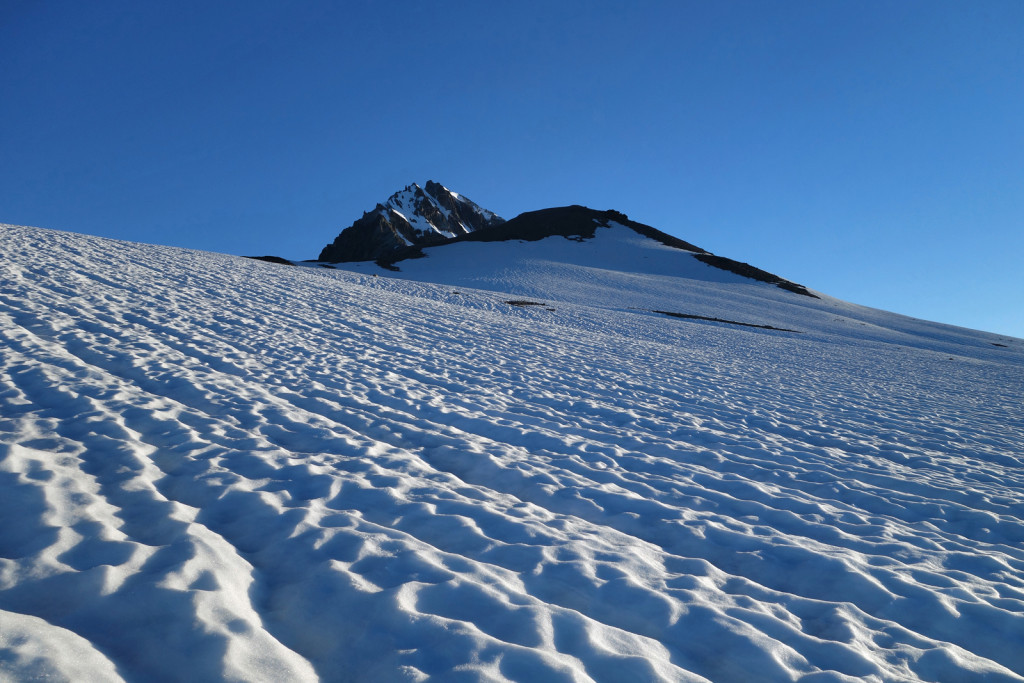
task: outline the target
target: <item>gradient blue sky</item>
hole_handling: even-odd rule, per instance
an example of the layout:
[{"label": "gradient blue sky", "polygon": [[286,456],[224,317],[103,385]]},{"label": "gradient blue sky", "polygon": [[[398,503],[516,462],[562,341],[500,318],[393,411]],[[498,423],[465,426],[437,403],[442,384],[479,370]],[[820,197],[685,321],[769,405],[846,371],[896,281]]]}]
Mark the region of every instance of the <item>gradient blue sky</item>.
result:
[{"label": "gradient blue sky", "polygon": [[852,302],[1024,338],[1024,1],[852,0],[612,2],[193,2],[1,0],[0,5],[0,221],[231,253],[309,258],[363,212],[408,183],[435,179],[505,217],[539,208],[576,203],[614,209],[709,249]]}]

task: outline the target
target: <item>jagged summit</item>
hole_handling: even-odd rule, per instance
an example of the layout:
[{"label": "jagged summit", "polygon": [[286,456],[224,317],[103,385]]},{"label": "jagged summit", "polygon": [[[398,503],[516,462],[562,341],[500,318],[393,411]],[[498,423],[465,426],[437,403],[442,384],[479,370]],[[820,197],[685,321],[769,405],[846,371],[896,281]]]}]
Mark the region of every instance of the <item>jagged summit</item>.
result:
[{"label": "jagged summit", "polygon": [[403,247],[435,245],[449,239],[503,223],[504,219],[481,207],[467,198],[450,190],[437,182],[428,179],[424,187],[414,183],[395,193],[383,204],[378,203],[376,207],[340,233],[335,240],[321,251],[319,260],[330,262],[362,261],[380,259]]}]

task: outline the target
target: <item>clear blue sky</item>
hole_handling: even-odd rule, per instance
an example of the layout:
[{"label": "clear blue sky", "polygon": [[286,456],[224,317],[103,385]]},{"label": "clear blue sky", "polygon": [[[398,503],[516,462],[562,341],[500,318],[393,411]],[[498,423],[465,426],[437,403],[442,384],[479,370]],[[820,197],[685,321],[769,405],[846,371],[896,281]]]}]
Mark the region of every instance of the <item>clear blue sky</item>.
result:
[{"label": "clear blue sky", "polygon": [[231,253],[312,258],[341,229],[405,184],[435,179],[507,218],[527,210],[574,203],[617,210],[725,256],[740,259],[840,298],[915,316],[1024,338],[1024,1],[941,0],[575,2],[194,2],[0,0],[0,221]]}]

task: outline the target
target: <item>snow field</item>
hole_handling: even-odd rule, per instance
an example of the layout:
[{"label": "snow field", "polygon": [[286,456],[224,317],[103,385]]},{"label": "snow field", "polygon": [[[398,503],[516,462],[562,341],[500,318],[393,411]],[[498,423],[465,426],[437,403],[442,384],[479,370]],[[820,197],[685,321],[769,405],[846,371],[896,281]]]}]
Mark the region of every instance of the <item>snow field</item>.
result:
[{"label": "snow field", "polygon": [[[829,300],[815,301],[697,269],[672,283],[668,261],[653,272],[617,271],[595,258],[484,277],[417,260],[396,277],[273,265],[230,257],[4,225],[0,285],[0,678],[91,680],[854,680],[1022,680],[1024,676],[1024,439],[1022,347],[993,348],[989,335],[922,323]],[[673,319],[638,310],[667,295],[688,312],[800,328],[800,335]],[[502,303],[532,287],[555,311]]]}]

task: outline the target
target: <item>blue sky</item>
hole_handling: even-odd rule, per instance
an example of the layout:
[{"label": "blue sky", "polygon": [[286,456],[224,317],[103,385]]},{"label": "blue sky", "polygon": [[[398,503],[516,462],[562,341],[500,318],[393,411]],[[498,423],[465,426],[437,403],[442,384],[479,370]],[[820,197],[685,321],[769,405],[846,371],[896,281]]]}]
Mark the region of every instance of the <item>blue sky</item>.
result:
[{"label": "blue sky", "polygon": [[539,208],[576,203],[618,210],[717,253],[750,263],[846,300],[930,319],[1024,338],[1024,2],[873,1],[473,2],[159,2],[6,0],[0,4],[0,221],[231,253],[309,258],[363,212],[408,183],[435,179],[505,217]]}]

